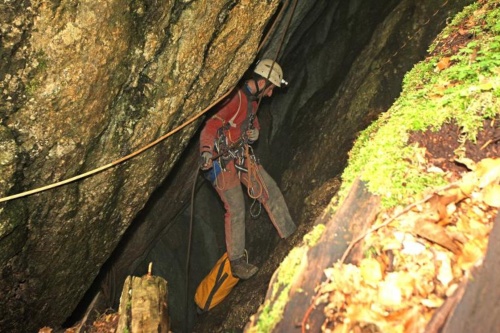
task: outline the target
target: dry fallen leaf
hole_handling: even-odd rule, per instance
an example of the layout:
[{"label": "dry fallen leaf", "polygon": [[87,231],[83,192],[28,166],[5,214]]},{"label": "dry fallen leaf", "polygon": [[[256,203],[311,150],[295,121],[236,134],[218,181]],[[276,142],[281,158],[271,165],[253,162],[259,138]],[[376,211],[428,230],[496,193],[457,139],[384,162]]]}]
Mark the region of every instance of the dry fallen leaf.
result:
[{"label": "dry fallen leaf", "polygon": [[412,240],[404,240],[403,243],[403,248],[401,251],[402,254],[415,256],[420,254],[426,250],[426,249],[425,245],[420,242]]},{"label": "dry fallen leaf", "polygon": [[491,184],[497,184],[500,180],[500,158],[493,159],[487,158],[479,162],[476,166],[476,173],[480,179],[479,184],[479,188],[483,188]]},{"label": "dry fallen leaf", "polygon": [[[364,239],[363,245],[366,256],[359,261],[359,267],[351,264],[335,264],[333,268],[324,272],[332,279],[329,286],[321,286],[320,291],[328,294],[330,303],[325,308],[329,325],[336,332],[356,332],[372,331],[394,333],[414,333],[423,332],[434,313],[454,291],[472,267],[480,264],[485,254],[492,225],[491,221],[492,215],[490,207],[500,207],[500,159],[483,159],[479,163],[466,159],[460,160],[472,171],[464,174],[458,182],[439,191],[430,191],[414,202],[422,201],[412,207],[400,207],[380,213],[374,225],[384,226],[368,234]],[[398,218],[389,224],[383,224],[394,216]],[[332,332],[330,328],[323,332]]]},{"label": "dry fallen leaf", "polygon": [[469,170],[474,171],[476,167],[476,163],[472,160],[468,158],[464,157],[460,157],[462,158],[456,158],[455,161],[466,166]]},{"label": "dry fallen leaf", "polygon": [[378,303],[383,306],[390,308],[399,306],[403,299],[401,290],[394,280],[386,280],[381,283],[379,287],[378,294]]},{"label": "dry fallen leaf", "polygon": [[457,203],[462,200],[466,197],[468,196],[461,188],[457,187],[453,187],[442,193],[439,193],[440,201],[443,205],[448,205],[451,203]]},{"label": "dry fallen leaf", "polygon": [[338,323],[340,324],[335,325],[334,330],[333,329],[332,333],[349,333],[350,329],[350,325],[348,324],[342,323]]},{"label": "dry fallen leaf", "polygon": [[437,260],[439,264],[437,278],[440,283],[446,288],[454,278],[451,263],[449,256],[442,252],[438,252],[436,255],[436,260]]},{"label": "dry fallen leaf", "polygon": [[350,322],[376,323],[377,322],[383,320],[383,316],[373,311],[365,305],[361,304],[352,304],[347,306],[346,313],[346,318],[348,318]]},{"label": "dry fallen leaf", "polygon": [[478,178],[475,172],[470,172],[465,174],[459,184],[460,189],[466,196],[470,196],[472,193],[476,188],[478,183]]},{"label": "dry fallen leaf", "polygon": [[489,232],[491,228],[490,226],[486,225],[474,215],[474,216],[470,217],[466,214],[462,214],[456,225],[459,231],[466,235],[466,238],[481,238],[486,237]]},{"label": "dry fallen leaf", "polygon": [[361,275],[365,284],[366,283],[369,285],[375,285],[381,281],[383,277],[383,273],[381,264],[377,260],[373,258],[363,258],[360,264]]},{"label": "dry fallen leaf", "polygon": [[486,187],[483,192],[483,199],[485,203],[492,207],[499,208],[500,208],[500,184],[490,184],[492,185]]},{"label": "dry fallen leaf", "polygon": [[423,299],[421,300],[421,304],[429,308],[437,308],[441,306],[444,302],[444,300],[443,299],[438,297],[433,294],[431,294],[430,293],[429,298]]},{"label": "dry fallen leaf", "polygon": [[39,332],[40,333],[51,333],[53,331],[52,328],[48,327],[44,327],[40,329]]},{"label": "dry fallen leaf", "polygon": [[449,67],[450,65],[451,60],[450,57],[443,57],[437,64],[437,69],[440,71],[445,69]]},{"label": "dry fallen leaf", "polygon": [[485,250],[486,245],[484,241],[475,239],[466,243],[463,248],[463,255],[459,257],[457,263],[461,269],[465,271],[471,269],[475,265],[483,258]]},{"label": "dry fallen leaf", "polygon": [[421,220],[415,224],[414,231],[417,235],[435,243],[453,252],[454,253],[458,253],[460,249],[453,241],[453,240],[446,232],[445,228],[441,226],[431,222],[425,220]]}]

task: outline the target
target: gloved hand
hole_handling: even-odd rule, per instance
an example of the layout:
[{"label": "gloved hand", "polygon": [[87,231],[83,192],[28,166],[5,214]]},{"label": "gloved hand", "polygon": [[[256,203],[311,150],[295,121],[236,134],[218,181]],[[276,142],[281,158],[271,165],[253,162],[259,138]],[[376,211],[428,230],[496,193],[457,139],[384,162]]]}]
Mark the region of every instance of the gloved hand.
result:
[{"label": "gloved hand", "polygon": [[255,128],[251,129],[248,129],[246,133],[249,140],[253,142],[257,140],[259,136],[259,130]]},{"label": "gloved hand", "polygon": [[212,157],[213,157],[212,153],[208,152],[203,152],[200,157],[201,157],[201,161],[200,162],[202,171],[203,170],[209,170],[213,165]]}]

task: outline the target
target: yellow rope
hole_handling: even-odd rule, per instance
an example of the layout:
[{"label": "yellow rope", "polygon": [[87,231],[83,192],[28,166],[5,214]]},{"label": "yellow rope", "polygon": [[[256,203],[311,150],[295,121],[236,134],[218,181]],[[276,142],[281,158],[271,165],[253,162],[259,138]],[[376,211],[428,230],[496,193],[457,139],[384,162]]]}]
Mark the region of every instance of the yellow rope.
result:
[{"label": "yellow rope", "polygon": [[[55,183],[9,196],[0,198],[0,203],[23,197],[61,186],[95,174],[117,165],[138,155],[159,143],[182,129],[192,123],[199,118],[229,94],[233,89],[234,87],[228,91],[202,111],[197,115],[191,118],[176,128],[160,137],[154,141],[130,154],[125,156],[110,163],[92,170],[65,180],[61,181]],[[264,45],[273,30],[272,28],[262,41],[258,48],[258,51]],[[283,12],[286,6],[283,6],[277,18],[281,18]]]},{"label": "yellow rope", "polygon": [[136,156],[148,149],[154,146],[168,137],[174,134],[193,122],[200,117],[221,100],[227,96],[232,91],[230,90],[197,115],[189,119],[185,122],[171,131],[165,134],[154,141],[130,154],[125,156],[110,163],[87,172],[62,181],[24,192],[6,197],[0,198],[0,202],[4,202],[10,200],[15,199],[33,194],[64,185],[89,176],[95,174],[119,164]]},{"label": "yellow rope", "polygon": [[[245,143],[245,150],[244,152],[247,163],[248,177],[248,181],[247,192],[250,198],[255,199],[259,199],[264,192],[267,199],[269,197],[269,193],[265,183],[259,171],[259,168],[254,158],[251,157],[249,151],[249,145]],[[256,184],[258,187],[258,191],[255,191]]]}]

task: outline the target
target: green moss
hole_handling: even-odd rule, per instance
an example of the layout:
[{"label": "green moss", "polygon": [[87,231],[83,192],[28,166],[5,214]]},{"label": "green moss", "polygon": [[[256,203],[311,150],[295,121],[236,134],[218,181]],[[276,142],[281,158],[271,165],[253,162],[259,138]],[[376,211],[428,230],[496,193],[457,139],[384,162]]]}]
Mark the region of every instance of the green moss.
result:
[{"label": "green moss", "polygon": [[39,71],[44,71],[47,69],[49,60],[47,54],[42,50],[40,50],[35,53],[35,59],[36,59],[38,64],[37,65],[36,69]]},{"label": "green moss", "polygon": [[35,60],[35,67],[33,72],[31,75],[31,79],[27,83],[25,87],[26,94],[29,96],[35,96],[36,92],[40,87],[42,81],[41,76],[43,76],[46,71],[48,67],[48,58],[43,50],[40,50],[35,53],[33,57]]},{"label": "green moss", "polygon": [[[461,138],[463,143],[467,140],[474,142],[484,120],[492,118],[500,112],[499,88],[500,84],[500,44],[499,29],[500,8],[495,8],[473,19],[480,21],[481,32],[476,39],[460,49],[451,59],[451,65],[443,70],[437,70],[436,64],[446,55],[437,54],[416,65],[404,78],[402,95],[391,109],[359,135],[350,154],[348,165],[342,176],[343,182],[339,197],[345,197],[354,180],[358,177],[365,181],[370,191],[381,196],[383,207],[390,207],[402,203],[407,197],[416,195],[427,188],[445,184],[444,174],[427,173],[424,153],[420,147],[407,145],[410,132],[430,130],[436,131],[445,123],[454,122],[462,129]],[[466,8],[453,22],[457,26],[478,10],[477,4]],[[439,37],[451,34],[451,30],[446,30]]]},{"label": "green moss", "polygon": [[[462,129],[461,138],[463,142],[467,140],[474,142],[484,120],[500,115],[500,50],[500,8],[494,8],[487,11],[478,11],[479,3],[465,8],[440,35],[430,50],[436,52],[433,56],[418,64],[404,77],[402,95],[391,108],[359,135],[350,153],[348,164],[342,176],[341,188],[330,204],[329,209],[342,203],[353,183],[358,177],[365,182],[371,192],[380,196],[383,207],[391,207],[405,202],[408,197],[413,197],[429,188],[445,184],[444,174],[436,173],[429,173],[424,148],[407,144],[411,132],[428,130],[437,131],[446,123],[455,123]],[[253,328],[251,332],[271,332],[282,317],[291,284],[305,254],[305,248],[295,248],[282,263],[272,290],[272,297],[263,306],[257,325]],[[454,55],[450,67],[438,71],[436,66],[441,59],[450,55],[437,52],[437,45],[447,36],[452,36],[470,15],[476,15],[474,19],[481,22],[474,31],[476,40],[465,45]],[[324,230],[319,226],[304,237],[305,243],[309,245],[316,243]]]},{"label": "green moss", "polygon": [[325,225],[321,224],[314,226],[312,230],[307,234],[304,237],[304,242],[307,246],[311,247],[315,245],[318,241],[323,233],[325,229]]},{"label": "green moss", "polygon": [[34,79],[30,81],[29,81],[25,88],[27,96],[34,96],[36,91],[37,91],[40,86],[40,81]]},{"label": "green moss", "polygon": [[303,247],[301,248],[294,248],[284,260],[281,264],[277,274],[276,280],[272,286],[272,295],[269,300],[266,300],[260,313],[257,325],[251,328],[250,332],[266,333],[272,331],[276,325],[282,318],[285,306],[288,300],[291,283],[298,269],[301,265],[307,249]]},{"label": "green moss", "polygon": [[452,20],[443,30],[437,37],[434,43],[432,43],[428,50],[430,54],[434,51],[437,46],[441,41],[441,40],[445,39],[451,34],[458,29],[461,23],[476,10],[479,9],[480,4],[477,2],[466,7],[452,19]]}]

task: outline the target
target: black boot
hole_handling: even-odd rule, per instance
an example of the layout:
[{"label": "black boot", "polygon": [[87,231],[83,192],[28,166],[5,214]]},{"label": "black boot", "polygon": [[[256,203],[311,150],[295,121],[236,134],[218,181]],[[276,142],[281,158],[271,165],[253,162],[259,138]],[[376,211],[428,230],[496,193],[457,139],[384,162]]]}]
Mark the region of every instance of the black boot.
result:
[{"label": "black boot", "polygon": [[237,277],[241,279],[245,280],[249,278],[255,274],[258,270],[259,269],[255,266],[246,262],[245,256],[240,258],[232,261],[230,261],[231,269],[232,274]]}]

